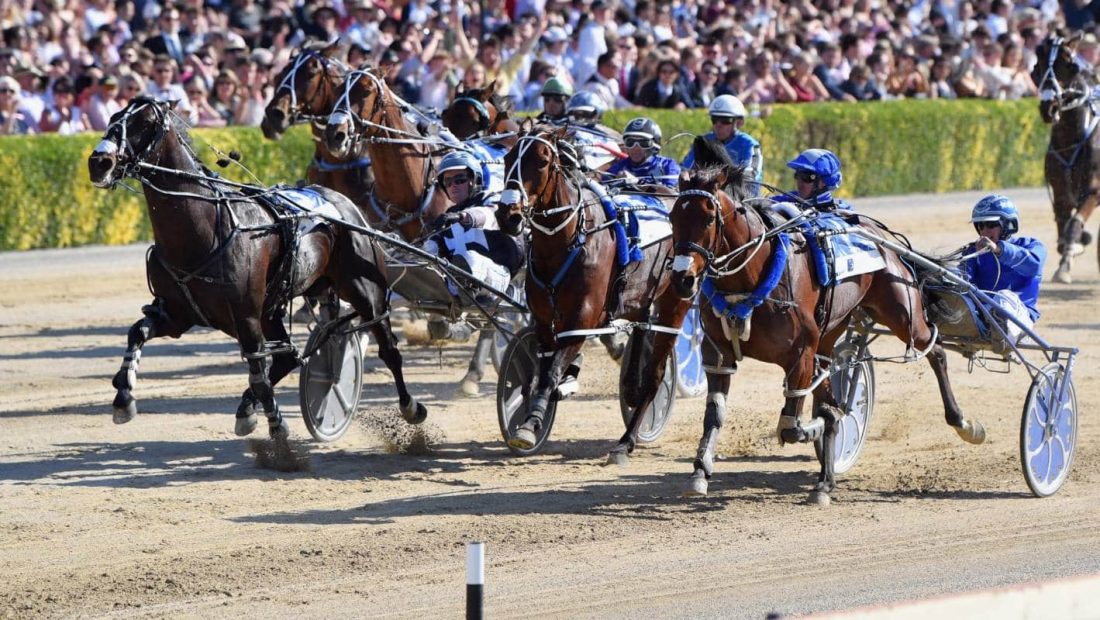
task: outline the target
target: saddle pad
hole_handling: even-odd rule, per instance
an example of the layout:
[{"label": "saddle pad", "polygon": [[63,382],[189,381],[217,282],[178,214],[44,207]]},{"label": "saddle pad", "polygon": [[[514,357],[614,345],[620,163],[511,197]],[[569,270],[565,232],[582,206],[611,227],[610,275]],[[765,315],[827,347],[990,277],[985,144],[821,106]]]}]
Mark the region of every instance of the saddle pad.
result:
[{"label": "saddle pad", "polygon": [[619,147],[613,140],[599,132],[592,131],[578,127],[574,129],[573,141],[585,158],[587,167],[592,170],[598,170],[618,159],[617,155],[597,145],[606,145],[617,151]]},{"label": "saddle pad", "polygon": [[625,210],[628,215],[627,226],[628,234],[632,239],[637,237],[637,243],[640,248],[672,235],[672,230],[668,215],[669,206],[656,196],[640,194],[619,194],[611,196],[620,213]]},{"label": "saddle pad", "polygon": [[313,217],[314,214],[341,220],[342,216],[337,208],[320,194],[308,189],[281,189],[275,193],[282,203],[288,207],[291,211],[309,216],[301,218],[298,222],[298,228],[299,234],[306,234],[325,222],[324,220]]},{"label": "saddle pad", "polygon": [[503,161],[508,149],[503,146],[478,139],[465,141],[465,146],[482,163],[482,172],[485,183],[485,190],[491,193],[498,193],[504,190],[504,166]]},{"label": "saddle pad", "polygon": [[[838,234],[827,237],[833,263],[834,282],[848,277],[872,272],[885,268],[885,262],[877,246],[864,238],[851,234]],[[849,225],[837,215],[830,213],[822,213],[812,221],[818,229],[837,231],[845,231],[850,229]]]}]

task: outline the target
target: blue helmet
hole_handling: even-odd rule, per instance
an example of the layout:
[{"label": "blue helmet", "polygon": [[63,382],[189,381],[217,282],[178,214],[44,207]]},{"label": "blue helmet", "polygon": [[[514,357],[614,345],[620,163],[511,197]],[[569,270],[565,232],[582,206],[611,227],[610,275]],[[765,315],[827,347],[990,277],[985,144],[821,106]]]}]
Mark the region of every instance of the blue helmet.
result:
[{"label": "blue helmet", "polygon": [[567,114],[575,121],[581,123],[598,123],[602,120],[602,116],[604,112],[604,104],[600,97],[594,93],[589,91],[581,91],[572,96],[568,102],[566,108]]},{"label": "blue helmet", "polygon": [[831,190],[837,189],[842,183],[841,163],[838,157],[830,151],[823,149],[808,149],[799,154],[796,158],[788,162],[787,166],[796,171],[802,171],[818,175],[823,182],[826,189]]},{"label": "blue helmet", "polygon": [[973,208],[970,222],[975,224],[976,231],[978,228],[977,224],[981,222],[998,222],[1002,229],[1002,238],[1006,238],[1015,233],[1019,230],[1019,212],[1013,202],[1003,195],[991,194],[982,198]]},{"label": "blue helmet", "polygon": [[443,174],[449,171],[460,170],[467,170],[471,175],[471,187],[470,196],[474,195],[482,191],[484,187],[484,182],[481,162],[470,152],[463,150],[453,150],[443,157],[437,167],[437,182],[442,188]]}]

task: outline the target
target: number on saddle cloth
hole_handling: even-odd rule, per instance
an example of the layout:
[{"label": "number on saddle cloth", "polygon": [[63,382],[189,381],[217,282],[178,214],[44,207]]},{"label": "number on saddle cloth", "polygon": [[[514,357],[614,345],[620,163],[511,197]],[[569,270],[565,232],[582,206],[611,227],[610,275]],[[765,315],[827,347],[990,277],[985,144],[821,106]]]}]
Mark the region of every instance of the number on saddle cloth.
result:
[{"label": "number on saddle cloth", "polygon": [[821,286],[829,286],[846,278],[880,270],[885,267],[885,261],[876,245],[868,240],[850,233],[832,234],[821,237],[817,236],[819,231],[847,231],[850,227],[841,217],[833,213],[819,213],[812,219],[799,225],[806,237],[813,261],[815,274]]}]

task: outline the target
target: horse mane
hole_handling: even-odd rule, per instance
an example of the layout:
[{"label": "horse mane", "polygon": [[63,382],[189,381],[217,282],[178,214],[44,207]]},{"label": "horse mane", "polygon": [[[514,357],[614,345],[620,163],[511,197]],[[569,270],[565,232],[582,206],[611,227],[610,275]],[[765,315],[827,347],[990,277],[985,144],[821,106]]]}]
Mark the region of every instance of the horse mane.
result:
[{"label": "horse mane", "polygon": [[726,175],[726,182],[723,188],[732,195],[734,199],[740,202],[746,194],[744,183],[748,180],[745,175],[746,167],[735,164],[722,144],[716,137],[698,136],[694,139],[692,150],[695,156],[695,168],[689,178],[695,183],[704,184],[714,183],[721,172]]}]

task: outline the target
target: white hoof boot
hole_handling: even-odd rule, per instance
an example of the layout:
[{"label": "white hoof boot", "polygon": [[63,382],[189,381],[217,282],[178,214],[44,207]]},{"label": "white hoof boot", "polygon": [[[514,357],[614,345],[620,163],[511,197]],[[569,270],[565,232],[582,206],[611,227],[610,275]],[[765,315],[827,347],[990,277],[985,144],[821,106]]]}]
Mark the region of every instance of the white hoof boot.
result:
[{"label": "white hoof boot", "polygon": [[707,496],[709,483],[707,479],[703,476],[693,476],[690,480],[689,488],[683,492],[683,497],[703,497]]}]

